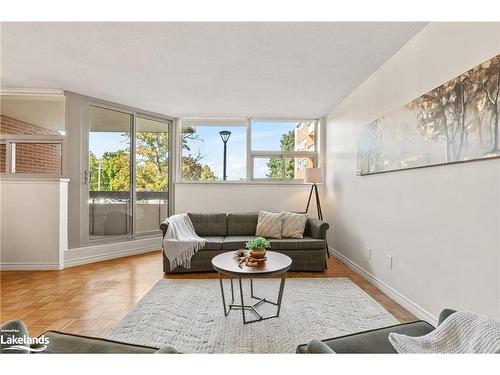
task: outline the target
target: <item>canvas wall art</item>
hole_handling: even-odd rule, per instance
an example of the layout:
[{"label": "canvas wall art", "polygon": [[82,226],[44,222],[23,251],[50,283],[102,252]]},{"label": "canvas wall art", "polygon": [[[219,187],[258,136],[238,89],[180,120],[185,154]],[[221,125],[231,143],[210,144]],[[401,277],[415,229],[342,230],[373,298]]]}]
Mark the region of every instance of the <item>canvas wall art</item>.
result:
[{"label": "canvas wall art", "polygon": [[500,107],[500,54],[492,58],[416,99],[399,109],[366,125],[362,130],[358,143],[358,175],[365,175],[384,172],[482,159],[500,157],[499,123]]}]

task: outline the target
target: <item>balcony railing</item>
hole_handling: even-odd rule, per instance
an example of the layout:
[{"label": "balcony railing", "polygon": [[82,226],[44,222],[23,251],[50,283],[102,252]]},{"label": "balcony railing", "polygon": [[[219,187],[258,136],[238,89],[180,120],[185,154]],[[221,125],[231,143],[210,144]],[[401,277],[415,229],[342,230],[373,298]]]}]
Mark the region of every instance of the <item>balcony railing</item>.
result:
[{"label": "balcony railing", "polygon": [[[125,200],[130,199],[130,191],[89,191],[89,197],[92,201],[97,200]],[[168,191],[154,192],[156,191],[137,191],[136,194],[136,199],[141,201],[144,200],[168,200]]]},{"label": "balcony railing", "polygon": [[[130,212],[130,192],[126,191],[89,191],[89,234],[95,237],[130,234],[130,225],[131,221]],[[168,191],[157,192],[147,191],[140,191],[136,193],[136,210],[135,208],[136,221],[135,233],[158,231],[159,225],[168,215]]]}]

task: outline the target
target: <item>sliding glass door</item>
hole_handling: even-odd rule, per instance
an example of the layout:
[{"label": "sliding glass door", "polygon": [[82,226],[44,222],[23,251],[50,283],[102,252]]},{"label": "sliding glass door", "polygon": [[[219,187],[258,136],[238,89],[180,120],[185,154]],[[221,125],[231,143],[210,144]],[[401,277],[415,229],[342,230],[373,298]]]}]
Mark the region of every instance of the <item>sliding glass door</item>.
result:
[{"label": "sliding glass door", "polygon": [[139,235],[151,235],[159,233],[159,225],[168,215],[169,161],[169,139],[170,121],[150,117],[138,114],[94,105],[89,105],[88,168],[86,175],[88,190],[88,204],[89,240],[93,242],[101,240],[122,240],[126,238],[133,238]]},{"label": "sliding glass door", "polygon": [[130,156],[130,137],[132,129],[132,115],[117,111],[93,106],[89,107],[89,153],[88,158],[89,162],[88,170],[89,206],[89,238],[99,238],[113,236],[127,236],[131,234],[131,200],[130,193],[131,189]]},{"label": "sliding glass door", "polygon": [[169,128],[167,123],[149,118],[139,116],[136,118],[135,155],[136,166],[135,171],[135,233],[140,234],[155,232],[159,230],[159,225],[168,215],[169,160]]}]

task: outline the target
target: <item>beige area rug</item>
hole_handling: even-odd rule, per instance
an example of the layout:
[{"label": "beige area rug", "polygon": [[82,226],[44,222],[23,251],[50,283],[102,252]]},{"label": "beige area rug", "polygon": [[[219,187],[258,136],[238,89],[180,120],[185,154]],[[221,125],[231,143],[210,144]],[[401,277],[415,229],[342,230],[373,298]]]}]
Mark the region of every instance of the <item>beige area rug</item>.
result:
[{"label": "beige area rug", "polygon": [[[324,339],[385,326],[397,324],[397,320],[372,298],[347,278],[332,278],[298,279],[286,279],[281,312],[279,317],[250,324],[243,325],[241,310],[232,310],[228,316],[224,316],[220,289],[218,280],[160,280],[113,329],[108,338],[115,340],[151,346],[169,345],[184,353],[294,353],[297,345],[307,342],[312,339]],[[279,279],[256,279],[254,283],[255,295],[276,301],[279,287]],[[275,312],[275,307],[265,303],[259,310],[270,315]],[[245,304],[249,299],[249,280],[243,280]],[[225,280],[226,302],[230,299],[229,280]],[[237,283],[235,279],[235,298],[239,301]],[[247,319],[257,317],[252,313],[248,312]]]}]

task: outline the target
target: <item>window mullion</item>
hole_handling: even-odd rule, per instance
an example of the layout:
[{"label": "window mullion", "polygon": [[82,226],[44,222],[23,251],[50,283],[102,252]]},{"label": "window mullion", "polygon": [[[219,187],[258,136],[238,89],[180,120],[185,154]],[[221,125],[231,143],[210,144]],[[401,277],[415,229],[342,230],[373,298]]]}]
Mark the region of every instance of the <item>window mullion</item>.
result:
[{"label": "window mullion", "polygon": [[132,238],[134,238],[136,230],[136,170],[136,128],[137,120],[136,122],[137,115],[135,112],[132,116],[131,128],[130,147],[130,197],[129,195],[130,205],[129,214],[131,218],[131,225],[129,235]]},{"label": "window mullion", "polygon": [[253,180],[254,178],[253,174],[254,164],[254,159],[251,152],[252,144],[252,132],[251,121],[248,117],[247,122],[247,130],[246,151],[246,158],[247,162],[246,171],[246,177],[245,175],[246,180]]}]

